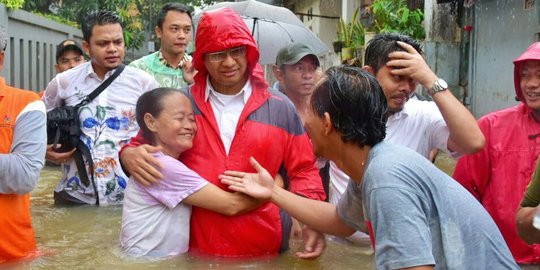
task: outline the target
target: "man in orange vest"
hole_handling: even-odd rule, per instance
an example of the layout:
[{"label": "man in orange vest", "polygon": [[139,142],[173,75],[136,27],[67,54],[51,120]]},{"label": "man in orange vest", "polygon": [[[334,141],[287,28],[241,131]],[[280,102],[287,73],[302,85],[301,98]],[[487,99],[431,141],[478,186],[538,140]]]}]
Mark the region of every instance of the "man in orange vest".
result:
[{"label": "man in orange vest", "polygon": [[[0,263],[34,256],[36,247],[33,229],[30,214],[30,199],[29,192],[33,190],[39,177],[40,171],[43,167],[46,147],[46,121],[45,106],[36,93],[19,89],[6,85],[5,80],[0,76],[0,222]],[[7,38],[6,31],[0,25],[0,72],[3,68]]]}]

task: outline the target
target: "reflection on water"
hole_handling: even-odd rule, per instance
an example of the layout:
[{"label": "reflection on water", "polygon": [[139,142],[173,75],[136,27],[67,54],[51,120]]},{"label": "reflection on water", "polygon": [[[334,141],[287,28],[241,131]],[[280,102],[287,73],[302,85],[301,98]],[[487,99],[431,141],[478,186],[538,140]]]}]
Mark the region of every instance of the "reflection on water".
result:
[{"label": "reflection on water", "polygon": [[60,174],[58,167],[47,167],[43,169],[37,188],[32,192],[32,214],[39,250],[47,254],[33,261],[15,265],[16,268],[29,269],[134,269],[207,269],[211,268],[230,269],[374,269],[370,246],[360,247],[334,243],[330,242],[323,255],[317,260],[309,261],[296,258],[293,253],[301,246],[301,241],[295,241],[291,244],[292,250],[276,258],[232,262],[216,259],[206,259],[196,258],[186,255],[162,260],[144,261],[125,257],[118,247],[121,222],[121,207],[103,207],[99,208],[94,206],[70,207],[54,207],[53,202],[53,191]]}]

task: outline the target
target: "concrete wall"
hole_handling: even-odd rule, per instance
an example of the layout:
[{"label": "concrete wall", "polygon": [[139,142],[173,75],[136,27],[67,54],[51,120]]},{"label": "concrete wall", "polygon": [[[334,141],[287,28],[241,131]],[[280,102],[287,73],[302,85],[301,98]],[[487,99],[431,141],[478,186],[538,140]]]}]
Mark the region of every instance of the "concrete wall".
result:
[{"label": "concrete wall", "polygon": [[4,70],[0,72],[0,76],[4,77],[7,83],[13,86],[29,90],[38,91],[43,90],[55,74],[54,66],[55,62],[56,45],[65,39],[70,38],[82,41],[82,34],[79,29],[73,28],[30,13],[22,10],[7,10],[4,5],[0,4],[0,25],[6,28],[9,36],[4,65]]},{"label": "concrete wall", "polygon": [[539,13],[540,5],[539,1],[532,1],[534,7],[525,10],[524,3],[530,1],[518,0],[514,1],[496,0],[483,0],[474,2],[473,10],[474,14],[474,19],[471,44],[470,84],[471,98],[470,102],[475,116],[481,116],[493,111],[516,105],[513,81],[513,59],[517,58],[533,42],[538,40],[539,24]]}]

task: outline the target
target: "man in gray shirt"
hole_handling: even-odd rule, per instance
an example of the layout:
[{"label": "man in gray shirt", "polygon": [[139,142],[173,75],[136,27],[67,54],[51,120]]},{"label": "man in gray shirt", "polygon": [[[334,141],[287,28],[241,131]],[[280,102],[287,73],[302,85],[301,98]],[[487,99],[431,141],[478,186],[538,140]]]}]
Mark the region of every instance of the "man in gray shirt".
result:
[{"label": "man in gray shirt", "polygon": [[[347,189],[337,207],[329,203],[312,200],[292,194],[269,181],[261,184],[240,179],[245,174],[241,172],[226,172],[227,176],[221,176],[222,183],[227,184],[231,190],[243,192],[259,199],[269,199],[306,225],[321,232],[347,237],[356,230],[369,232],[374,247],[377,269],[519,269],[493,220],[480,204],[467,191],[428,160],[413,150],[385,142],[387,102],[381,87],[373,76],[360,68],[341,66],[329,69],[318,85],[311,99],[311,111],[306,120],[305,125],[314,146],[315,154],[333,161],[351,178]],[[252,163],[259,173],[265,170],[252,159]]]}]

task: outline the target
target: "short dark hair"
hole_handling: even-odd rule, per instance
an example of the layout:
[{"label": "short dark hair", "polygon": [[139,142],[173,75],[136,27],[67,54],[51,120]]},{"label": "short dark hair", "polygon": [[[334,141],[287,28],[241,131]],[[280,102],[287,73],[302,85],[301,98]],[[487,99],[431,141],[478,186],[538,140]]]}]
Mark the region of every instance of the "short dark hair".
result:
[{"label": "short dark hair", "polygon": [[93,28],[95,25],[99,25],[118,24],[122,27],[121,21],[119,16],[116,12],[108,11],[91,11],[86,14],[82,23],[82,27],[83,38],[86,42],[90,42],[91,37]]},{"label": "short dark hair", "polygon": [[174,2],[171,2],[164,4],[158,14],[157,21],[157,27],[162,28],[166,16],[169,11],[176,11],[181,13],[185,13],[189,16],[190,20],[191,21],[192,21],[192,17],[191,13],[189,9],[186,5],[179,3]]},{"label": "short dark hair", "polygon": [[387,101],[383,91],[377,80],[373,75],[359,67],[341,65],[330,68],[325,72],[325,76],[319,84],[311,98],[311,105],[313,110],[319,117],[323,117],[325,112],[328,112],[333,123],[335,129],[342,134],[342,140],[345,142],[352,142],[357,144],[361,147],[366,145],[373,146],[383,140],[386,134],[386,123]]},{"label": "short dark hair", "polygon": [[174,88],[160,87],[144,93],[137,100],[135,112],[136,116],[136,120],[142,133],[143,137],[146,141],[154,143],[154,137],[153,132],[149,130],[144,120],[144,115],[148,113],[155,117],[159,117],[159,116],[163,110],[163,102],[164,98],[174,93],[178,93],[183,94],[182,92]]},{"label": "short dark hair", "polygon": [[379,69],[385,65],[389,60],[388,56],[391,52],[398,51],[406,51],[396,41],[400,41],[408,44],[412,46],[418,53],[423,54],[423,52],[419,42],[405,35],[397,33],[383,33],[376,36],[371,40],[368,43],[365,53],[365,64],[373,68],[375,75]]}]

